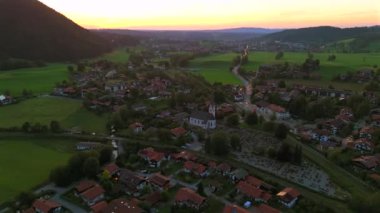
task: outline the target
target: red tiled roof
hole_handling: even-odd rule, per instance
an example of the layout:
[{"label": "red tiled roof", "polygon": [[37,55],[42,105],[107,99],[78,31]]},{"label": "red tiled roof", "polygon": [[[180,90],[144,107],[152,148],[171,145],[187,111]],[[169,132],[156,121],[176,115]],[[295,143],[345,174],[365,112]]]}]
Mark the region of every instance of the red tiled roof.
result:
[{"label": "red tiled roof", "polygon": [[246,182],[256,187],[260,187],[263,183],[263,181],[253,176],[250,176],[246,177]]},{"label": "red tiled roof", "polygon": [[171,132],[175,137],[179,137],[187,133],[187,130],[181,127],[177,127],[179,128],[175,128],[170,130]]},{"label": "red tiled roof", "polygon": [[143,124],[139,123],[140,122],[136,122],[134,123],[130,125],[129,124],[129,128],[134,129],[139,128],[143,128],[144,127]]},{"label": "red tiled roof", "polygon": [[283,113],[286,112],[285,108],[282,107],[274,104],[270,104],[268,107],[271,111],[279,113]]},{"label": "red tiled roof", "polygon": [[99,202],[92,206],[91,209],[93,213],[102,213],[104,209],[108,206],[107,202],[103,201]]},{"label": "red tiled roof", "polygon": [[225,163],[222,163],[217,166],[217,170],[219,170],[225,172],[229,172],[231,170],[231,166]]},{"label": "red tiled roof", "polygon": [[250,213],[249,211],[243,208],[236,205],[234,205],[228,204],[230,205],[226,205],[223,211],[223,213]]},{"label": "red tiled roof", "polygon": [[289,201],[290,201],[300,196],[302,194],[299,191],[293,188],[288,187],[284,189],[277,194],[277,196],[284,200]]},{"label": "red tiled roof", "polygon": [[81,194],[81,196],[88,200],[93,200],[104,193],[105,191],[101,186],[97,185],[87,190]]},{"label": "red tiled roof", "polygon": [[140,150],[139,154],[149,159],[150,160],[157,161],[157,162],[162,160],[165,156],[165,154],[164,153],[155,151],[153,148],[145,148],[147,149]]},{"label": "red tiled roof", "polygon": [[217,165],[215,161],[212,161],[208,162],[208,167],[213,168],[211,169],[215,169]]},{"label": "red tiled roof", "polygon": [[112,174],[116,173],[119,169],[119,167],[114,163],[109,163],[111,164],[106,164],[108,165],[104,166],[104,170],[108,171],[111,175]]},{"label": "red tiled roof", "polygon": [[155,191],[157,192],[154,192],[143,197],[143,200],[147,203],[152,206],[153,205],[154,205],[162,200],[162,196],[160,192],[159,191]]},{"label": "red tiled roof", "polygon": [[200,174],[204,173],[207,169],[207,167],[202,164],[200,164],[190,161],[186,161],[184,164],[184,168],[188,170],[192,171],[198,174]]},{"label": "red tiled roof", "polygon": [[361,156],[359,157],[352,160],[352,161],[360,164],[368,169],[371,169],[377,167],[379,164],[380,166],[380,159],[378,157],[374,156]]},{"label": "red tiled roof", "polygon": [[202,205],[203,202],[205,202],[206,198],[198,194],[194,191],[188,188],[180,188],[176,194],[175,199],[176,202],[185,202],[190,201],[193,203],[197,204],[198,206]]},{"label": "red tiled roof", "polygon": [[143,211],[143,210],[129,201],[123,198],[119,198],[110,202],[108,206],[103,211],[103,213],[142,213]]},{"label": "red tiled roof", "polygon": [[258,213],[280,213],[280,211],[266,204],[261,204],[261,205],[257,207]]},{"label": "red tiled roof", "polygon": [[172,154],[172,157],[176,160],[188,160],[195,161],[197,159],[195,155],[187,151],[182,151],[182,152],[174,154]]},{"label": "red tiled roof", "polygon": [[81,193],[92,187],[96,185],[96,182],[91,180],[84,180],[80,182],[75,186],[75,190],[79,193]]},{"label": "red tiled roof", "polygon": [[149,178],[149,180],[148,181],[152,183],[161,187],[163,187],[168,184],[170,183],[170,178],[167,177],[162,175],[163,174],[157,173],[153,175]]},{"label": "red tiled roof", "polygon": [[268,193],[251,185],[245,181],[240,181],[237,186],[237,189],[242,193],[249,197],[257,199],[261,199],[265,201],[266,203],[271,197],[272,196]]},{"label": "red tiled roof", "polygon": [[47,213],[53,209],[57,208],[61,206],[60,204],[56,202],[51,200],[37,199],[38,200],[34,201],[33,206],[34,208],[46,213]]}]

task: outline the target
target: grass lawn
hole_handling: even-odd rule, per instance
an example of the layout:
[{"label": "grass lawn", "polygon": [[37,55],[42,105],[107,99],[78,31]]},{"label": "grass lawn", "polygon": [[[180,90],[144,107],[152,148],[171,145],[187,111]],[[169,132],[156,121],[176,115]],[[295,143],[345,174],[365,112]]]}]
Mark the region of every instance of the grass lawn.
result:
[{"label": "grass lawn", "polygon": [[229,69],[231,65],[233,59],[238,54],[234,53],[228,53],[226,54],[218,54],[197,58],[190,62],[189,68],[194,69],[194,72],[202,75],[207,80],[212,83],[217,82],[228,84],[241,84],[241,82]]},{"label": "grass lawn", "polygon": [[46,93],[50,93],[54,87],[56,82],[60,82],[68,78],[67,65],[65,64],[49,64],[45,67],[37,68],[31,68],[21,69],[6,71],[0,71],[0,94],[9,89],[12,95],[17,96],[21,94],[23,89],[32,90],[34,94]]},{"label": "grass lawn", "polygon": [[129,59],[130,53],[125,50],[127,49],[122,48],[121,49],[113,50],[115,51],[106,54],[100,57],[100,59],[104,59],[112,62],[119,63],[127,63],[128,59]]},{"label": "grass lawn", "polygon": [[48,179],[51,168],[52,169],[59,165],[64,165],[67,161],[74,149],[75,141],[59,139],[36,139],[24,138],[18,139],[0,139],[0,203],[17,195],[22,191],[26,191]]},{"label": "grass lawn", "polygon": [[100,132],[104,132],[107,120],[107,115],[100,116],[88,111],[82,107],[82,102],[78,100],[56,97],[39,97],[23,101],[17,104],[0,107],[0,127],[5,127],[20,126],[25,122],[38,122],[49,125],[52,120],[58,120],[64,128],[80,127],[82,130]]},{"label": "grass lawn", "polygon": [[[314,58],[320,60],[321,65],[320,72],[323,80],[331,80],[334,76],[338,74],[345,73],[348,71],[355,71],[358,69],[366,67],[371,67],[376,64],[380,67],[380,53],[362,53],[352,54],[338,53],[334,53],[337,57],[335,61],[331,62],[327,60],[328,56],[332,53],[314,53]],[[307,52],[303,53],[297,52],[298,53],[285,52],[284,57],[280,60],[275,60],[276,52],[251,52],[249,56],[249,60],[248,64],[243,67],[249,70],[257,70],[260,65],[264,64],[268,64],[278,62],[282,63],[286,61],[292,63],[303,63],[307,57]]]}]

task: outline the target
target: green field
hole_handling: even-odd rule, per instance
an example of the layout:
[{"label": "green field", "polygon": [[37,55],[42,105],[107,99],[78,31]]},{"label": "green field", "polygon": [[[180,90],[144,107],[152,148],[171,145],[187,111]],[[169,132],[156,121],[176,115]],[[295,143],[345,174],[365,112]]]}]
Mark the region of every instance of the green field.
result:
[{"label": "green field", "polygon": [[230,53],[226,54],[219,54],[203,57],[197,58],[191,61],[189,67],[196,73],[198,73],[205,77],[205,79],[212,83],[217,82],[228,84],[241,84],[241,82],[229,69],[231,65],[233,59],[238,54],[234,53]]},{"label": "green field", "polygon": [[107,115],[100,116],[88,111],[82,107],[82,102],[79,100],[55,97],[41,97],[24,101],[17,104],[0,107],[0,127],[20,126],[25,122],[39,122],[42,124],[49,124],[52,120],[56,120],[60,122],[62,126],[66,128],[79,127],[83,130],[87,131],[104,132],[107,120]]},{"label": "green field", "polygon": [[10,199],[15,196],[17,196],[20,192],[27,191],[48,179],[49,174],[51,170],[59,165],[64,165],[67,161],[74,149],[74,141],[54,139],[29,139],[31,138],[15,139],[0,139],[0,203]]},{"label": "green field", "polygon": [[[330,53],[315,53],[314,58],[319,59],[321,63],[321,68],[319,72],[322,78],[321,81],[293,80],[286,80],[292,83],[303,83],[306,85],[314,85],[322,83],[326,86],[330,84],[334,85],[334,87],[341,89],[347,89],[362,90],[363,85],[348,83],[330,82],[332,78],[338,74],[345,73],[348,71],[355,71],[361,68],[370,67],[376,65],[380,66],[380,53],[369,53],[349,54],[339,53],[335,54],[337,58],[335,62],[329,62],[327,59]],[[196,58],[197,59],[192,60],[189,67],[197,73],[199,73],[205,77],[209,82],[215,82],[239,84],[240,82],[229,70],[233,58],[238,55],[235,53],[227,53],[223,54],[216,54],[208,56]],[[292,63],[303,63],[307,57],[307,53],[294,53],[284,52],[284,58],[280,60],[275,60],[276,52],[251,52],[249,56],[249,63],[243,66],[247,71],[256,71],[261,64],[282,63],[286,61]]]},{"label": "green field", "polygon": [[[358,69],[366,67],[371,67],[374,65],[380,66],[380,53],[363,53],[353,54],[335,53],[336,57],[336,61],[332,62],[328,61],[327,59],[330,53],[314,53],[314,58],[320,60],[321,67],[319,71],[322,77],[322,80],[331,80],[334,76],[338,74],[345,73],[348,71],[355,71]],[[286,61],[290,63],[303,63],[307,57],[307,53],[295,53],[285,52],[283,59],[279,60],[275,60],[276,53],[272,52],[251,52],[249,56],[249,63],[243,67],[252,72],[253,71],[257,70],[260,65],[264,64],[268,64],[278,62],[284,62]]]},{"label": "green field", "polygon": [[104,55],[99,58],[103,59],[116,63],[125,63],[127,62],[130,55],[131,54],[124,49],[119,49]]},{"label": "green field", "polygon": [[68,78],[67,65],[65,64],[50,64],[45,67],[37,68],[30,68],[14,70],[6,71],[0,71],[0,94],[7,90],[11,92],[12,95],[16,96],[21,94],[23,89],[32,90],[34,94],[46,93],[50,93],[55,86],[55,83],[60,82]]}]

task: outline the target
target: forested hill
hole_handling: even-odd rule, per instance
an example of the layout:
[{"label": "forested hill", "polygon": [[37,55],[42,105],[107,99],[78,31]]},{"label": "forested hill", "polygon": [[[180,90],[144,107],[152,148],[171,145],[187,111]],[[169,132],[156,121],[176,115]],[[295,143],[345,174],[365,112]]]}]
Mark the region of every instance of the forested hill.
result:
[{"label": "forested hill", "polygon": [[320,27],[316,27],[295,29],[291,29],[267,35],[262,39],[271,40],[275,40],[287,42],[313,43],[329,43],[347,39],[359,38],[365,35],[367,36],[376,33],[380,33],[380,27],[368,27],[346,28],[340,28],[325,26]]},{"label": "forested hill", "polygon": [[111,46],[107,39],[81,27],[59,13],[36,0],[0,0],[0,58],[8,58],[6,57],[29,59],[37,60],[54,61],[72,60],[91,57],[104,53],[110,50]]}]

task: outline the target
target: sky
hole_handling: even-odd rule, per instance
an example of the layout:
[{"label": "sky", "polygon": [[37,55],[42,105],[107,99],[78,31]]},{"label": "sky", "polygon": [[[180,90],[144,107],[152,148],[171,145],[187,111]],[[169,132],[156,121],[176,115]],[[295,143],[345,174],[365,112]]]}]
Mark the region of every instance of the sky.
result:
[{"label": "sky", "polygon": [[237,27],[291,28],[296,28],[314,26],[331,26],[346,27],[380,25],[380,0],[265,0],[39,0],[45,4],[63,14],[83,27],[94,29],[104,28],[131,29],[159,29],[168,30],[172,29],[185,30],[208,29],[219,29]]}]

